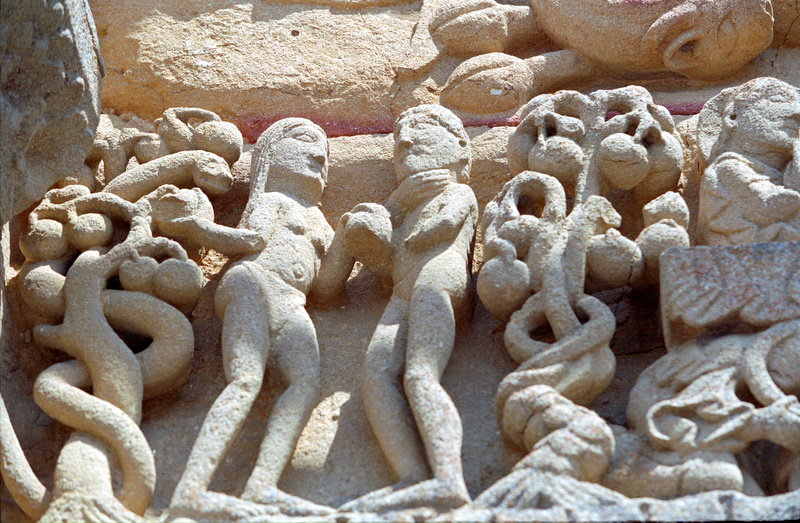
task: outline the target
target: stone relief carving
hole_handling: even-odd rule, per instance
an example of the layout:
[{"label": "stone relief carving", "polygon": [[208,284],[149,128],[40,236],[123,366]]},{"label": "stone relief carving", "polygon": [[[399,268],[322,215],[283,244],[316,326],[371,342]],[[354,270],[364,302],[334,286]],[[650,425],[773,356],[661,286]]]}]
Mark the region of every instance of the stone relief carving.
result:
[{"label": "stone relief carving", "polygon": [[768,241],[797,241],[800,237],[800,140],[800,89],[775,79],[760,78],[722,92],[705,106],[698,119],[698,140],[705,169],[700,190],[699,231],[703,243],[710,245],[730,245]]},{"label": "stone relief carving", "polygon": [[[674,0],[659,2],[593,0],[579,4],[561,0],[531,0],[530,6],[504,5],[492,0],[474,0],[466,3],[451,1],[441,2],[430,22],[430,33],[435,42],[449,54],[471,57],[454,70],[442,92],[442,100],[452,107],[480,114],[501,112],[516,108],[537,94],[551,92],[589,78],[610,72],[617,74],[669,71],[704,80],[724,78],[737,71],[770,45],[773,33],[772,4],[770,0]],[[524,58],[503,53],[507,50],[518,52],[541,38],[549,38],[562,49]]]},{"label": "stone relief carving", "polygon": [[1,154],[0,158],[3,186],[0,196],[0,223],[4,223],[40,199],[53,183],[64,177],[86,177],[84,159],[91,146],[100,111],[100,92],[104,67],[90,10],[86,0],[4,2],[0,10],[0,55],[3,61],[0,95],[1,122],[0,129]]},{"label": "stone relief carving", "polygon": [[[624,507],[628,514],[647,514],[635,498],[669,498],[728,490],[764,495],[742,458],[753,441],[767,441],[779,446],[782,465],[767,479],[774,492],[798,490],[800,415],[798,404],[797,245],[780,243],[710,250],[666,250],[671,246],[688,246],[686,202],[675,192],[684,156],[670,116],[639,87],[583,95],[572,91],[540,96],[526,106],[522,122],[509,140],[508,159],[514,177],[485,209],[482,225],[484,265],[478,277],[478,294],[492,313],[506,320],[506,347],[521,366],[500,383],[495,406],[504,438],[529,452],[510,473],[471,502],[461,469],[461,418],[439,381],[454,345],[456,321],[471,311],[470,256],[479,207],[468,183],[471,161],[469,139],[457,117],[440,106],[422,106],[402,113],[395,127],[395,168],[399,184],[385,204],[364,203],[340,217],[335,234],[317,206],[327,180],[328,148],[324,131],[306,119],[281,119],[260,137],[252,161],[250,195],[238,228],[218,225],[208,196],[228,191],[241,138],[231,129],[215,134],[204,149],[229,152],[228,160],[207,150],[167,148],[109,179],[100,193],[77,184],[51,190],[30,215],[19,246],[27,261],[20,271],[20,297],[36,322],[35,341],[77,358],[48,367],[35,381],[35,400],[46,413],[76,430],[58,457],[55,488],[48,491],[29,467],[4,408],[1,428],[4,481],[28,515],[45,520],[138,520],[150,504],[156,473],[150,446],[139,427],[143,400],[178,389],[187,378],[195,340],[187,320],[204,282],[194,258],[203,247],[238,258],[224,274],[214,299],[222,321],[222,350],[228,384],[209,410],[169,506],[170,519],[223,520],[332,515],[335,509],[280,491],[277,484],[317,400],[320,368],[315,329],[305,308],[307,295],[323,305],[338,301],[356,259],[394,291],[367,349],[361,380],[368,417],[399,482],[339,506],[338,513],[435,514],[450,510],[456,519],[487,519],[498,510],[528,511],[546,519],[566,518],[565,507]],[[615,329],[613,314],[590,291],[626,285],[649,289],[660,277],[668,353],[642,373],[630,394],[627,428],[608,423],[588,407],[610,380],[615,366],[609,344]],[[239,432],[262,385],[270,352],[288,386],[272,411],[261,450],[242,494],[236,496],[210,490],[211,478]],[[189,144],[209,120],[185,118],[180,125]],[[793,90],[773,81],[752,82],[784,101]],[[136,355],[129,348],[131,334],[153,341]],[[106,132],[96,142],[109,159],[126,145],[109,148]],[[544,342],[529,334],[545,325],[553,332]],[[623,224],[637,213],[641,232]],[[707,127],[700,127],[699,144],[707,149]],[[113,487],[116,462],[121,470],[121,487]],[[626,208],[615,209],[622,193],[630,195]],[[164,134],[142,135],[141,140],[164,141]],[[179,109],[168,114],[201,114],[201,110]],[[793,143],[781,155],[786,171]],[[735,333],[708,337],[723,328]]]},{"label": "stone relief carving", "polygon": [[[190,313],[203,285],[202,272],[179,243],[162,235],[184,236],[175,224],[214,216],[211,204],[201,189],[178,189],[168,181],[193,186],[192,177],[175,177],[175,167],[160,160],[180,161],[179,153],[130,169],[96,193],[79,184],[51,190],[28,217],[28,226],[20,237],[20,248],[26,259],[20,273],[20,294],[31,316],[39,323],[34,330],[35,343],[63,351],[76,359],[54,364],[38,376],[34,388],[34,400],[48,415],[77,430],[61,451],[55,473],[55,487],[47,491],[28,466],[3,405],[1,432],[4,453],[9,453],[3,464],[3,478],[16,500],[31,517],[52,521],[137,520],[149,505],[155,487],[156,471],[150,446],[138,426],[142,418],[142,401],[179,388],[188,376],[195,338],[185,314]],[[195,168],[208,187],[226,190],[232,178],[226,163],[220,158],[226,170]],[[147,347],[135,354],[123,338],[133,335],[152,340]],[[117,494],[112,488],[112,464],[117,461],[122,472],[122,486]],[[226,137],[214,136],[209,140],[223,147]],[[118,289],[108,283],[111,278],[118,280]]]},{"label": "stone relief carving", "polygon": [[[629,284],[647,286],[657,278],[659,253],[671,246],[688,246],[688,207],[676,192],[683,156],[669,112],[653,104],[648,92],[640,88],[631,87],[612,91],[599,91],[588,96],[568,91],[537,97],[524,108],[522,122],[508,141],[508,162],[514,176],[485,210],[482,225],[485,263],[478,277],[478,293],[485,306],[500,319],[509,320],[505,330],[506,349],[521,366],[501,382],[496,399],[498,420],[505,438],[531,452],[517,467],[569,476],[582,481],[600,481],[614,450],[614,438],[608,425],[587,407],[609,385],[615,370],[615,358],[608,345],[615,331],[614,316],[604,303],[585,292],[588,287],[599,289]],[[645,227],[633,241],[620,234],[621,216],[605,197],[612,190],[630,191],[642,210]],[[528,471],[526,480],[522,475],[496,485],[479,498],[479,504],[507,505],[506,496],[519,496],[520,487],[537,476]],[[548,326],[555,341],[538,341],[529,333]]]},{"label": "stone relief carving", "polygon": [[342,217],[347,251],[377,276],[393,282],[393,292],[367,348],[361,381],[367,416],[384,453],[400,483],[345,504],[341,509],[377,512],[427,506],[442,510],[463,505],[470,500],[464,480],[461,463],[462,428],[459,414],[439,381],[455,344],[456,323],[471,311],[471,257],[478,214],[477,200],[468,184],[471,165],[470,140],[458,118],[442,106],[417,106],[399,115],[394,128],[394,165],[399,184],[385,204],[361,204]]},{"label": "stone relief carving", "polygon": [[[277,484],[316,402],[319,385],[319,353],[315,329],[305,309],[306,297],[312,291],[321,301],[329,301],[342,291],[350,270],[341,232],[335,235],[317,206],[327,181],[328,149],[325,132],[307,119],[291,118],[278,121],[259,138],[252,166],[250,196],[238,228],[232,229],[214,224],[213,217],[197,219],[193,216],[171,221],[171,225],[200,243],[230,256],[245,255],[229,268],[215,294],[215,308],[223,320],[222,351],[228,385],[215,402],[204,421],[170,505],[171,517],[232,520],[280,511],[289,515],[322,515],[332,510],[278,491]],[[270,353],[274,353],[277,367],[288,386],[273,409],[255,466],[240,499],[207,490],[215,471],[238,434],[260,390]]]},{"label": "stone relief carving", "polygon": [[[468,438],[470,417],[447,382],[445,368],[458,347],[456,326],[473,313],[471,269],[479,202],[469,185],[474,151],[461,121],[447,109],[427,105],[404,111],[394,124],[394,170],[399,183],[385,204],[363,203],[341,217],[322,213],[330,157],[325,132],[307,119],[283,119],[266,130],[252,151],[249,197],[237,228],[215,222],[226,204],[209,198],[229,193],[244,142],[238,129],[209,110],[183,107],[166,110],[150,132],[121,127],[104,115],[85,168],[86,139],[57,165],[67,177],[22,215],[13,287],[36,343],[75,358],[50,365],[33,380],[33,398],[43,411],[74,431],[58,454],[53,486],[29,465],[30,452],[11,427],[17,393],[5,387],[13,358],[3,339],[4,401],[0,401],[0,467],[5,485],[28,517],[48,521],[374,519],[490,521],[510,517],[529,520],[674,519],[700,511],[732,518],[800,517],[800,342],[798,252],[797,227],[799,94],[795,85],[760,78],[711,99],[697,119],[700,242],[717,246],[675,250],[690,245],[688,180],[680,178],[685,151],[669,114],[640,86],[585,94],[569,91],[533,98],[507,146],[512,179],[484,209],[477,290],[488,311],[507,323],[503,339],[519,367],[500,382],[495,404],[502,437],[526,453],[495,485],[477,487],[461,446]],[[515,106],[529,96],[612,69],[724,75],[753,56],[726,52],[745,45],[754,53],[765,44],[771,2],[594,2],[585,8],[591,19],[557,17],[565,2],[531,2],[531,8],[479,1],[464,4],[424,1],[414,38],[444,47],[447,53],[490,53],[466,62],[451,78],[444,99],[467,93],[484,113]],[[396,485],[329,503],[291,489],[292,461],[320,406],[322,322],[305,304],[339,305],[356,260],[392,291],[366,349],[361,376],[361,403]],[[146,430],[143,401],[185,389],[200,319],[189,319],[204,285],[208,249],[232,258],[211,299],[221,320],[222,393],[214,399],[171,484],[156,463],[157,436]],[[624,286],[660,296],[667,353],[640,373],[628,402],[626,427],[613,424],[594,403],[615,375],[612,341],[621,317],[594,293]],[[285,380],[241,490],[217,488],[211,477],[238,448],[267,373],[273,370]],[[639,33],[628,31],[614,54],[583,28],[618,15],[627,8]],[[547,35],[565,49],[523,60],[496,51],[516,52],[538,34]],[[511,85],[511,95],[484,99],[469,89],[491,85],[499,62]],[[308,0],[338,9],[401,4],[404,0]],[[4,158],[21,158],[17,142],[2,145]],[[14,213],[31,203],[15,193],[9,199]],[[479,30],[468,46],[456,43],[466,28]],[[71,24],[83,4],[64,3]],[[53,156],[43,137],[33,149]],[[82,134],[88,117],[70,120]],[[4,118],[11,76],[3,85]],[[476,386],[472,408],[485,400]],[[75,39],[95,40],[77,29]],[[26,55],[15,47],[12,62]],[[102,178],[91,172],[102,161]]]},{"label": "stone relief carving", "polygon": [[[630,394],[627,412],[628,424],[639,437],[617,432],[618,456],[603,483],[630,496],[675,497],[705,490],[735,490],[761,496],[763,490],[735,458],[754,441],[769,441],[785,449],[784,460],[790,464],[800,448],[800,411],[796,368],[800,359],[800,328],[797,296],[797,246],[796,242],[667,251],[662,258],[662,301],[668,352],[641,374]],[[787,466],[781,488],[797,490],[797,472]],[[710,334],[721,328],[736,334]],[[770,488],[782,480],[770,476]]]}]

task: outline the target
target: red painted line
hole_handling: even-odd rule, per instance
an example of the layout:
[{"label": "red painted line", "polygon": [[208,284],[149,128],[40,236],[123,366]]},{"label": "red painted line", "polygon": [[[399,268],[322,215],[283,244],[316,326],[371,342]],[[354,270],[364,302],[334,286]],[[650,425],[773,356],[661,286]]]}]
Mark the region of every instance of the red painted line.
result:
[{"label": "red painted line", "polygon": [[[237,126],[248,143],[255,143],[262,132],[278,120],[288,117],[305,117],[318,125],[325,131],[329,138],[370,134],[389,134],[393,132],[394,121],[373,119],[369,120],[331,120],[313,115],[295,113],[269,117],[257,116],[240,117]],[[515,116],[499,118],[495,117],[472,117],[462,120],[464,127],[516,127],[520,122],[519,116]],[[671,104],[665,106],[672,115],[691,115],[698,114],[703,107],[702,103]],[[615,115],[613,112],[607,115],[607,119]]]}]

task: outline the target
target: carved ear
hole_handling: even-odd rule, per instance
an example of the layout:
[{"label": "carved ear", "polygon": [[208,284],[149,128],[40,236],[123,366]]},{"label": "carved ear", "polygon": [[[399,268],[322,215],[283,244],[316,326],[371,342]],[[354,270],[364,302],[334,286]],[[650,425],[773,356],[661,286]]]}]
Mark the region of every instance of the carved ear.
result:
[{"label": "carved ear", "polygon": [[737,88],[733,87],[724,90],[707,102],[699,114],[696,134],[698,146],[701,154],[698,160],[703,171],[713,159],[712,155],[717,152],[714,148],[719,149],[723,144],[716,144],[720,139],[724,139],[723,125],[727,125],[723,120],[726,107],[733,93]]},{"label": "carved ear", "polygon": [[695,28],[701,18],[701,14],[696,5],[692,3],[683,3],[663,15],[651,25],[645,34],[642,40],[642,52],[646,54],[654,53],[663,54],[662,50],[670,44],[678,35]]}]

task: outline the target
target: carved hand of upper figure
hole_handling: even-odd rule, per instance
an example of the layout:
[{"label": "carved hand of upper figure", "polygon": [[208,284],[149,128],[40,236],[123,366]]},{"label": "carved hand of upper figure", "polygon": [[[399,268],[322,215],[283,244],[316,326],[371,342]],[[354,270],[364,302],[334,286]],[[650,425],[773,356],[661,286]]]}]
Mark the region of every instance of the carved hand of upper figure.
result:
[{"label": "carved hand of upper figure", "polygon": [[[441,94],[446,103],[460,109],[481,114],[502,112],[514,109],[535,95],[566,87],[568,83],[586,80],[601,74],[671,71],[700,80],[715,80],[731,75],[749,62],[769,45],[772,39],[773,18],[771,0],[720,1],[704,0],[673,0],[650,2],[591,0],[578,4],[561,0],[531,0],[530,8],[502,5],[490,0],[475,0],[466,3],[444,2],[429,22],[432,39],[449,53],[457,56],[486,54],[468,59],[453,72]],[[528,49],[548,38],[563,49],[522,60],[498,51]]]},{"label": "carved hand of upper figure", "polygon": [[698,120],[698,140],[702,154],[701,163],[706,166],[700,190],[699,229],[702,242],[711,245],[736,244],[766,241],[794,241],[800,239],[800,175],[797,170],[800,157],[800,89],[772,78],[761,78],[722,92],[705,106]]}]

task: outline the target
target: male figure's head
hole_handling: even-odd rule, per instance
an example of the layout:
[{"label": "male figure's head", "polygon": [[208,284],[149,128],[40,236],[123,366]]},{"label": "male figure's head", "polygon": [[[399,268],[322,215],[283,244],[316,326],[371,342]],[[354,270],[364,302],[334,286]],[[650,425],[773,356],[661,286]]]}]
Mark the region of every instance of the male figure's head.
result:
[{"label": "male figure's head", "polygon": [[759,78],[744,84],[733,93],[725,109],[723,124],[731,134],[731,139],[750,147],[763,145],[788,150],[798,138],[798,127],[800,127],[800,90],[784,82],[768,78]]},{"label": "male figure's head", "polygon": [[405,110],[395,122],[394,131],[395,146],[394,151],[395,169],[399,182],[418,173],[440,169],[450,170],[454,175],[457,182],[468,183],[471,164],[470,142],[461,122],[450,110],[437,105],[422,105]]},{"label": "male figure's head", "polygon": [[715,156],[726,150],[735,151],[781,169],[791,160],[794,148],[800,138],[800,90],[782,81],[772,78],[758,78],[741,85],[730,92],[722,113],[720,135],[715,146]]},{"label": "male figure's head", "polygon": [[327,181],[329,149],[325,132],[311,121],[300,118],[288,118],[276,122],[262,134],[257,143],[251,170],[251,194],[272,191],[287,193],[314,204],[319,201]]}]

